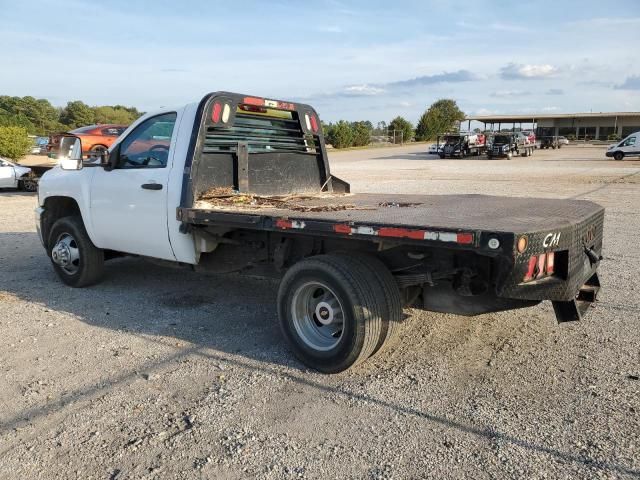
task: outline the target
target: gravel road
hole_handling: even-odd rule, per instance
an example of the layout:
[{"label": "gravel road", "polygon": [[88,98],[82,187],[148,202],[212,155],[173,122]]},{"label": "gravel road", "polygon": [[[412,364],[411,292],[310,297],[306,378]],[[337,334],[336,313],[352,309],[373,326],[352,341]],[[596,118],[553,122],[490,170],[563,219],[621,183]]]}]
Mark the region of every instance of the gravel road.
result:
[{"label": "gravel road", "polygon": [[584,322],[557,326],[550,305],[471,318],[409,310],[399,346],[342,375],[326,376],[305,369],[288,352],[277,328],[275,304],[276,283],[238,276],[206,275],[130,257],[108,262],[106,282],[81,291],[64,287],[56,278],[34,230],[35,195],[2,190],[0,198],[0,478],[121,479],[156,478],[264,479],[547,478],[640,478],[640,211],[640,161],[607,161],[602,148],[574,147],[511,160],[442,160],[424,154],[422,146],[331,153],[334,174],[351,182],[357,192],[470,193],[590,199],[607,207],[601,301]]}]

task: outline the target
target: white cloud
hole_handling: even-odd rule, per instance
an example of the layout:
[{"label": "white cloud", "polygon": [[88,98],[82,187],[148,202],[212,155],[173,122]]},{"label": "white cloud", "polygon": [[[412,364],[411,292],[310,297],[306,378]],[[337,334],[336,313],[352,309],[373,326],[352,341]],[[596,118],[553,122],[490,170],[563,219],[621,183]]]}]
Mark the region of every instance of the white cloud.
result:
[{"label": "white cloud", "polygon": [[493,92],[488,95],[495,98],[500,98],[515,97],[527,95],[531,92],[519,90],[500,90]]},{"label": "white cloud", "polygon": [[342,93],[348,96],[371,96],[380,95],[386,91],[382,88],[367,84],[363,84],[359,85],[353,85],[345,87]]},{"label": "white cloud", "polygon": [[559,68],[549,64],[522,64],[510,63],[501,69],[501,77],[505,79],[532,79],[545,78],[554,76],[559,72]]}]

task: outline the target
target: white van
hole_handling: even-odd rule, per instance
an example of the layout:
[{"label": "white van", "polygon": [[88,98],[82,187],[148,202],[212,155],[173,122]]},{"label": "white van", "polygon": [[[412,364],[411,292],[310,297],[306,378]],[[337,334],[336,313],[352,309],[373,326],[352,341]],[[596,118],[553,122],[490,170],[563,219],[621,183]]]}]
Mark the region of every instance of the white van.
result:
[{"label": "white van", "polygon": [[606,157],[612,157],[616,160],[622,160],[626,156],[640,156],[640,132],[636,132],[631,134],[619,143],[611,145],[606,152]]}]

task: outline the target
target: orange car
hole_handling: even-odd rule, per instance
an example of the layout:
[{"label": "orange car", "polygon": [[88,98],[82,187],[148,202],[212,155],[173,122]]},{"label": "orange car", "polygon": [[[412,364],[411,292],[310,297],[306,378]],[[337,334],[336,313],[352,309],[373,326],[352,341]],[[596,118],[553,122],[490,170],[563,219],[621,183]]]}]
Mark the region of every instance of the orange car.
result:
[{"label": "orange car", "polygon": [[[84,155],[94,155],[106,150],[112,145],[119,135],[123,133],[127,126],[110,124],[101,124],[81,127],[66,133],[72,134],[80,138],[82,143],[82,150]],[[64,134],[56,134],[49,137],[48,151],[54,153],[58,151],[60,139]]]}]

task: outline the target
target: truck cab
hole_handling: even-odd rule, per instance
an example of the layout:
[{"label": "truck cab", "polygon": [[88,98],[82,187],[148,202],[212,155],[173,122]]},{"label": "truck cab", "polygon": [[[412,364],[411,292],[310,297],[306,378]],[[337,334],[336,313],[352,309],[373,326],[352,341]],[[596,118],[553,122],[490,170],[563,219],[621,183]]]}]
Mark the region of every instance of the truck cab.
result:
[{"label": "truck cab", "polygon": [[618,143],[610,146],[609,147],[606,153],[606,157],[612,157],[616,160],[621,160],[625,157],[632,156],[640,156],[640,132],[634,132]]}]

